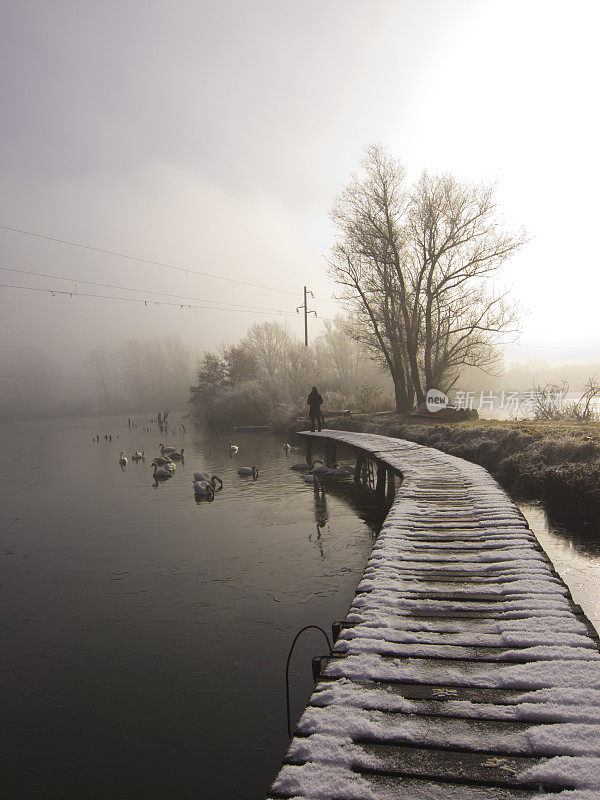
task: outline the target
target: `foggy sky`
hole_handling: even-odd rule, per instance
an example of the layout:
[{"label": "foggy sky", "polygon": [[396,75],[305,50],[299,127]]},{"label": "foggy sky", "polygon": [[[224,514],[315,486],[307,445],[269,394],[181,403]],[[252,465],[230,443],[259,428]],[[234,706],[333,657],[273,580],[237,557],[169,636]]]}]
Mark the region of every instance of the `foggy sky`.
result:
[{"label": "foggy sky", "polygon": [[[0,230],[1,266],[143,289],[143,294],[78,284],[78,291],[161,300],[152,291],[208,300],[279,310],[294,331],[302,332],[301,318],[295,314],[304,284],[314,291],[319,317],[333,317],[337,311],[324,261],[334,238],[327,212],[369,143],[381,142],[416,175],[423,168],[454,171],[460,179],[496,181],[507,225],[527,228],[534,239],[505,271],[504,281],[524,310],[521,342],[506,349],[508,359],[598,360],[600,337],[596,332],[598,261],[590,242],[597,220],[598,154],[596,4],[588,2],[465,0],[242,2],[40,2],[3,4],[0,158],[0,224],[265,286],[278,292],[198,276]],[[81,373],[80,357],[65,348],[82,348],[96,339],[114,347],[127,338],[177,335],[200,349],[239,338],[251,323],[275,317],[246,310],[185,310],[113,300],[65,297],[0,287],[0,324],[3,345],[63,348],[68,371]],[[0,283],[72,290],[74,283],[0,270]],[[311,323],[311,335],[321,331],[320,321]]]}]

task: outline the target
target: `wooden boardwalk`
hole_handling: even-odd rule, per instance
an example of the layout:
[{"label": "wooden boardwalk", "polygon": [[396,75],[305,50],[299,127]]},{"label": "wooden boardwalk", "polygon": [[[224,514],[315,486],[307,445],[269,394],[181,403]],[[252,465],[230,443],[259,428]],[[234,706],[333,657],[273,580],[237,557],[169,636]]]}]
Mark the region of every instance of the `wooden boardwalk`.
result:
[{"label": "wooden boardwalk", "polygon": [[303,433],[314,449],[327,447],[327,459],[334,460],[341,445],[350,446],[358,459],[355,480],[368,481],[384,496],[393,470],[403,477],[334,648],[334,656],[322,658],[320,675],[268,798],[309,798],[313,800],[495,800],[551,797],[560,800],[600,800],[600,658],[597,632],[575,603],[518,509],[484,469],[438,451],[389,437],[327,430],[317,434]]}]

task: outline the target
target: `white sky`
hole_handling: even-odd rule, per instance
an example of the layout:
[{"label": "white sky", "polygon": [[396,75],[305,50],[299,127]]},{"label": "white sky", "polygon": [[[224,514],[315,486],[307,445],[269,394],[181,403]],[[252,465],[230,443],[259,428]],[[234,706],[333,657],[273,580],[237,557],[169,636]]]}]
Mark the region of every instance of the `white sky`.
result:
[{"label": "white sky", "polygon": [[[369,143],[381,142],[416,175],[421,169],[451,171],[462,179],[495,181],[507,226],[526,227],[533,240],[504,272],[503,281],[524,310],[520,345],[507,348],[507,359],[547,358],[559,362],[600,360],[597,306],[600,282],[595,240],[600,180],[598,152],[598,3],[539,0],[314,0],[210,3],[194,1],[24,2],[3,9],[0,153],[0,224],[278,289],[270,291],[148,265],[0,230],[1,266],[118,285],[173,294],[281,310],[295,332],[302,333],[302,319],[295,314],[304,283],[314,292],[320,317],[333,317],[336,305],[322,300],[336,292],[324,269],[333,236],[327,212]],[[0,328],[3,345],[69,347],[173,333],[202,348],[238,339],[252,322],[275,318],[248,311],[184,310],[112,300],[64,297],[0,287]],[[74,284],[0,270],[0,284],[70,289]],[[79,285],[78,291],[141,297],[125,291]],[[320,332],[321,322],[311,322],[312,335]]]}]

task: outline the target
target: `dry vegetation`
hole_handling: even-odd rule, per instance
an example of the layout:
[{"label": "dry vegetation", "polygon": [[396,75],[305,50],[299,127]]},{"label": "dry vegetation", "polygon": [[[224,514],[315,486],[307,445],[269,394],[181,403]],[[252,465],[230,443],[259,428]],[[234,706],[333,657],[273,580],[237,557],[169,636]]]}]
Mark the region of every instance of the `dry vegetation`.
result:
[{"label": "dry vegetation", "polygon": [[327,427],[365,431],[406,439],[467,459],[488,469],[505,489],[523,496],[543,499],[559,516],[600,528],[600,422],[591,422],[586,424],[548,421],[508,421],[504,422],[480,420],[449,424],[413,424],[408,417],[392,416],[363,415],[355,417],[326,420]]}]

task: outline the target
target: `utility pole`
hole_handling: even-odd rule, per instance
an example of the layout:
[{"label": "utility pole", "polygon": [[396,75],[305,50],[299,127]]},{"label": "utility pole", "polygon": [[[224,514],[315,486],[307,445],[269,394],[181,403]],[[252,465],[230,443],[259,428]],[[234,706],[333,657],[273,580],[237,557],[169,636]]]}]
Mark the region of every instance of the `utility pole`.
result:
[{"label": "utility pole", "polygon": [[295,310],[299,313],[302,308],[304,311],[304,317],[305,339],[305,347],[308,347],[308,314],[314,314],[316,318],[318,313],[314,310],[308,310],[307,297],[309,294],[313,298],[313,293],[307,290],[307,286],[304,286],[304,303]]}]

